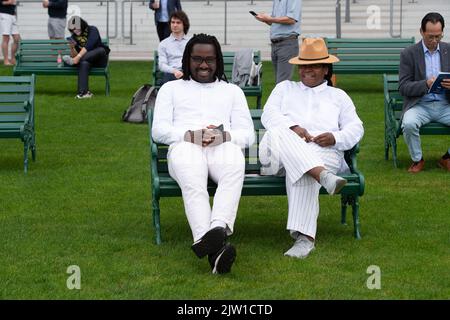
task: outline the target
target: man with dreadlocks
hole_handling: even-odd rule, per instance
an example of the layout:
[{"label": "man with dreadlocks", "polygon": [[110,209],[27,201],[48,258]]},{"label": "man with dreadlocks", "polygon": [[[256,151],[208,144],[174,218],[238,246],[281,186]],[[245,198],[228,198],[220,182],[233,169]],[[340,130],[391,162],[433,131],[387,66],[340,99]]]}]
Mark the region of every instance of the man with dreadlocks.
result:
[{"label": "man with dreadlocks", "polygon": [[[223,57],[220,45],[214,36],[199,34],[193,36],[186,45],[182,60],[183,78],[164,84],[158,93],[155,105],[152,134],[155,141],[169,145],[168,162],[169,174],[181,187],[186,214],[193,236],[192,250],[200,258],[207,255],[213,273],[228,273],[236,257],[236,250],[227,240],[227,236],[232,234],[243,183],[245,167],[245,159],[241,149],[250,146],[254,141],[254,130],[252,121],[244,94],[238,86],[228,83],[224,71]],[[209,178],[218,184],[211,209],[207,187]]]},{"label": "man with dreadlocks", "polygon": [[79,72],[78,77],[78,93],[76,97],[78,99],[90,98],[94,95],[89,90],[88,84],[89,70],[93,67],[106,67],[108,60],[108,55],[110,51],[109,47],[103,44],[97,27],[90,25],[79,16],[72,16],[68,23],[68,29],[71,34],[69,41],[69,44],[71,48],[71,57],[67,56],[62,57],[65,63],[71,65],[78,65]]}]

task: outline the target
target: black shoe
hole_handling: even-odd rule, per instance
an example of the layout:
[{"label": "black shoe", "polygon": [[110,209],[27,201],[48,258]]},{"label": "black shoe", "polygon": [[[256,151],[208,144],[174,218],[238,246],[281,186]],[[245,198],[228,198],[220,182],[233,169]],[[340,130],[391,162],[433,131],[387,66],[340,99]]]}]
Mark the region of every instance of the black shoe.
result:
[{"label": "black shoe", "polygon": [[215,253],[223,247],[225,243],[226,237],[226,232],[225,228],[219,227],[215,227],[207,232],[201,239],[194,243],[191,247],[195,254],[200,258],[202,258],[208,254],[212,254]]},{"label": "black shoe", "polygon": [[213,274],[220,274],[227,273],[231,271],[232,264],[234,263],[236,256],[236,251],[234,247],[229,243],[227,243],[218,251],[214,254],[207,255]]}]

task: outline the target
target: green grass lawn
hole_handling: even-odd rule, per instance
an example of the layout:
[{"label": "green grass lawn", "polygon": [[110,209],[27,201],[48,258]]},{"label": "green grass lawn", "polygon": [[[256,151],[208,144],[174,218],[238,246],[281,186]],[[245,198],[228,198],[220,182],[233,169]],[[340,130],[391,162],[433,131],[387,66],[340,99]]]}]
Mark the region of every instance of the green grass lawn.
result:
[{"label": "green grass lawn", "polygon": [[[321,211],[318,227],[316,249],[305,261],[282,256],[292,243],[286,230],[287,202],[285,197],[242,197],[232,240],[239,254],[231,274],[220,276],[212,275],[207,261],[198,259],[190,249],[191,235],[185,216],[181,198],[166,198],[161,200],[163,245],[155,246],[151,215],[148,125],[135,125],[121,122],[121,115],[137,88],[151,79],[151,62],[111,62],[111,97],[104,97],[104,81],[102,77],[90,77],[90,88],[95,94],[92,100],[76,100],[76,77],[37,76],[36,109],[37,162],[30,162],[28,175],[23,174],[23,144],[18,140],[0,139],[0,299],[446,299],[450,298],[449,226],[450,222],[450,175],[435,165],[449,145],[449,138],[444,136],[422,137],[426,171],[414,176],[405,172],[410,162],[403,138],[399,140],[399,168],[395,170],[391,160],[384,161],[384,127],[382,81],[381,76],[339,76],[338,85],[350,94],[366,127],[357,164],[366,177],[366,193],[361,199],[361,240],[354,240],[352,233],[353,227],[340,225],[340,197],[321,196]],[[373,264],[381,268],[381,290],[369,290],[366,285],[368,277],[367,268]],[[69,275],[66,271],[72,264],[81,268],[81,290],[69,290],[66,285]],[[264,63],[264,103],[273,87],[273,76],[270,63]],[[11,68],[0,67],[0,75],[12,75]]]}]

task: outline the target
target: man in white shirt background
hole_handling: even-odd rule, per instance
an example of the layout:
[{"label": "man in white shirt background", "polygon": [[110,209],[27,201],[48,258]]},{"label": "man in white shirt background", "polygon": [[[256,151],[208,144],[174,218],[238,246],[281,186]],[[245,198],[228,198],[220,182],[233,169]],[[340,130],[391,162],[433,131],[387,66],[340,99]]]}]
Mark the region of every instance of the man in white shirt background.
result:
[{"label": "man in white shirt background", "polygon": [[[245,161],[242,149],[254,143],[254,128],[244,93],[238,86],[228,83],[224,71],[223,57],[220,45],[215,37],[203,34],[193,35],[186,46],[182,61],[183,79],[168,82],[159,90],[155,106],[152,128],[152,136],[155,141],[169,145],[168,162],[169,173],[181,188],[186,214],[192,233],[194,242],[191,248],[200,259],[207,255],[213,273],[228,273],[236,257],[236,250],[227,240],[227,236],[232,235],[243,183],[245,170]],[[218,184],[211,209],[207,188],[209,178]]]},{"label": "man in white shirt background", "polygon": [[190,26],[188,17],[185,12],[180,10],[173,13],[170,18],[170,23],[171,33],[169,37],[160,42],[158,49],[158,56],[159,60],[158,63],[159,69],[163,72],[162,83],[163,84],[169,81],[179,79],[183,76],[183,72],[181,71],[182,63],[182,58],[185,47],[190,38],[187,34]]},{"label": "man in white shirt background", "polygon": [[287,228],[295,241],[293,247],[286,252],[286,257],[305,258],[314,248],[319,210],[319,190],[322,185],[330,195],[338,193],[346,183],[345,179],[335,175],[344,164],[344,151],[352,148],[362,138],[364,130],[351,99],[345,92],[332,86],[332,64],[340,60],[336,57],[329,54],[324,40],[320,38],[305,38],[301,44],[299,56],[290,59],[289,63],[299,66],[299,75],[302,82],[284,81],[276,86],[267,100],[261,120],[267,130],[260,144],[259,154],[263,174],[286,174],[286,185],[288,201],[288,215]]}]

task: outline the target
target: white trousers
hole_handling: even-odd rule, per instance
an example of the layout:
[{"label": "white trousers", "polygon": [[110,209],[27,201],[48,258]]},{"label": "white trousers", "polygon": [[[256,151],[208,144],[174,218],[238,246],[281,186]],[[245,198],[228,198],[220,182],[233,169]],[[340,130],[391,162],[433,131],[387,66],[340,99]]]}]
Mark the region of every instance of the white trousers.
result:
[{"label": "white trousers", "polygon": [[267,174],[278,174],[283,168],[286,173],[286,185],[288,201],[288,213],[287,228],[292,235],[298,231],[309,236],[315,238],[317,227],[317,220],[319,213],[319,192],[321,185],[311,176],[305,173],[315,167],[322,166],[335,173],[339,170],[344,153],[332,148],[324,148],[312,142],[307,143],[303,140],[294,132],[288,128],[275,128],[267,131],[260,143],[259,154],[259,158]]},{"label": "white trousers", "polygon": [[[242,150],[235,144],[228,142],[212,147],[203,147],[187,142],[180,142],[171,145],[167,156],[169,173],[173,179],[177,181],[182,191],[186,215],[193,235],[194,242],[200,239],[205,233],[211,229],[211,225],[216,221],[226,224],[228,234],[232,234],[242,189],[245,171],[245,160]],[[218,185],[211,208],[207,189],[208,177]]]}]

